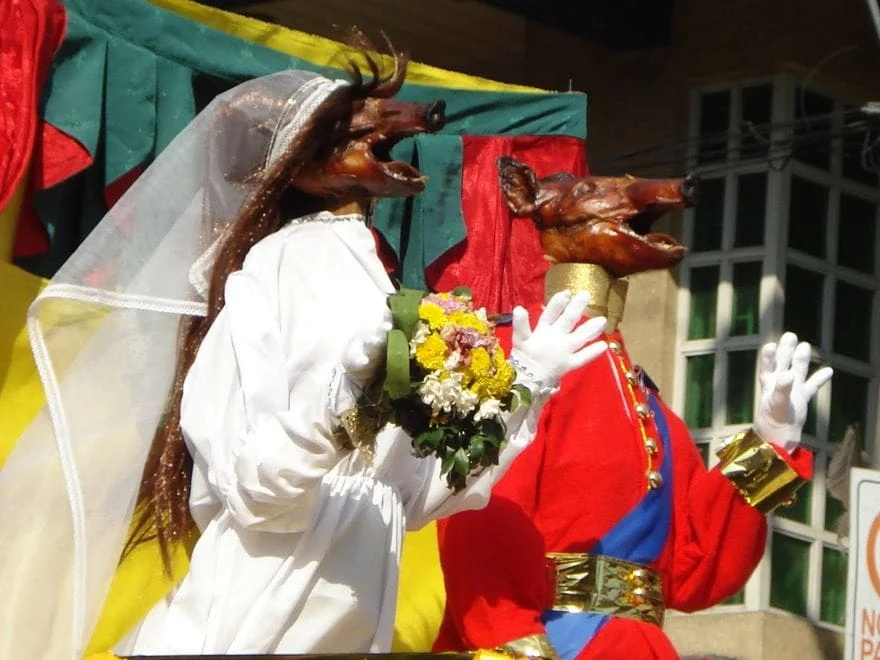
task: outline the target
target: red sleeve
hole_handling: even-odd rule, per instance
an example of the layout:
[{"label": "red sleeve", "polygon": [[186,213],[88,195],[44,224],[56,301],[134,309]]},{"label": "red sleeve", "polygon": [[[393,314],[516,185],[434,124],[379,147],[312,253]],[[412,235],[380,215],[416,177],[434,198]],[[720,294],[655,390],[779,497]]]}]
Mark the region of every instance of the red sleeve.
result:
[{"label": "red sleeve", "polygon": [[[707,470],[699,453],[683,421],[666,409],[673,446],[674,474],[674,505],[673,540],[666,548],[670,578],[666,586],[668,607],[687,612],[708,608],[717,604],[742,589],[760,560],[765,548],[767,525],[765,516],[748,504],[718,469]],[[812,454],[799,447],[791,456],[785,455],[786,460],[804,479],[812,475]]]},{"label": "red sleeve", "polygon": [[442,626],[434,648],[435,652],[492,648],[528,635],[545,632],[540,616],[552,603],[553,587],[545,559],[544,542],[534,523],[518,504],[504,497],[493,496],[485,509],[460,513],[438,523],[440,555],[446,590],[446,609]]}]

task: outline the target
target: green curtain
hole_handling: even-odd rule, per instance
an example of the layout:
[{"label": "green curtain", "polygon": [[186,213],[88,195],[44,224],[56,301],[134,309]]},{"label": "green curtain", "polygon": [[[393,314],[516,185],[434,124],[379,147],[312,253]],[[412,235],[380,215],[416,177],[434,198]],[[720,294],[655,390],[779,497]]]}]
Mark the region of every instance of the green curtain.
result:
[{"label": "green curtain", "polygon": [[[68,30],[43,94],[42,115],[48,122],[79,141],[95,159],[89,170],[37,195],[35,204],[53,242],[49,254],[21,261],[30,270],[50,277],[104,215],[103,188],[138,167],[146,167],[213,95],[246,79],[291,67],[337,76],[337,72],[213,29],[140,0],[63,0],[68,12]],[[460,205],[461,135],[563,135],[586,138],[586,98],[580,93],[519,93],[452,90],[406,83],[399,97],[411,101],[446,100],[447,124],[441,135],[424,136],[397,145],[398,157],[415,161],[438,182],[424,200],[414,205],[387,199],[377,205],[374,221],[398,253],[406,249],[401,240],[418,240],[406,269],[418,285],[423,267],[465,237]],[[433,225],[442,228],[427,235],[407,235],[412,210],[431,208]]]}]

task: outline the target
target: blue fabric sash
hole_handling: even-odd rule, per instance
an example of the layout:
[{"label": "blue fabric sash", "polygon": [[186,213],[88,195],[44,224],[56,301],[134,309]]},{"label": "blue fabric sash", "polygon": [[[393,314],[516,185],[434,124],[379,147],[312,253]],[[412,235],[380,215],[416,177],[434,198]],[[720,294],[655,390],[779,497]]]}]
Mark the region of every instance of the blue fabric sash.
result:
[{"label": "blue fabric sash", "polygon": [[[590,552],[642,564],[649,564],[658,558],[667,540],[672,513],[672,467],[671,444],[667,422],[655,395],[649,391],[648,398],[663,448],[663,459],[659,470],[663,478],[663,486],[659,489],[647,491],[635,507],[597,542]],[[574,660],[589,643],[609,619],[609,615],[590,613],[577,613],[549,610],[542,617],[548,637],[562,660]]]}]

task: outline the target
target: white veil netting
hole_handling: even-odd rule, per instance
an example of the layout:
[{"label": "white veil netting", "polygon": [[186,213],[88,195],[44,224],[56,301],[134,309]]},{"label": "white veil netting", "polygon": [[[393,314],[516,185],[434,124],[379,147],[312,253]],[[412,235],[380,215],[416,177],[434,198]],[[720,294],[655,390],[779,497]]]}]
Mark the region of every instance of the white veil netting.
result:
[{"label": "white veil netting", "polygon": [[145,460],[173,383],[178,352],[178,331],[182,317],[206,315],[207,278],[223,234],[258,185],[254,173],[283,153],[314,111],[343,81],[330,81],[311,72],[285,71],[243,83],[213,100],[160,155],[107,214],[32,304],[27,319],[30,340],[48,403],[19,438],[0,475],[0,658],[80,659],[99,616],[119,560],[134,509]]}]

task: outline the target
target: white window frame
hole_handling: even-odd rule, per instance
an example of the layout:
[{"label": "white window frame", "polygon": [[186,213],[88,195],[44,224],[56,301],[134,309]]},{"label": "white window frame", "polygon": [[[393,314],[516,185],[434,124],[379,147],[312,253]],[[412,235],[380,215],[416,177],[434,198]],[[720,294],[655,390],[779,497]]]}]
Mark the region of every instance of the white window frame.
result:
[{"label": "white window frame", "polygon": [[[866,275],[787,248],[789,186],[793,174],[824,185],[831,190],[829,215],[836,220],[841,190],[880,204],[880,189],[841,178],[841,155],[833,151],[830,172],[794,160],[778,170],[761,161],[726,171],[721,250],[689,254],[680,270],[673,407],[680,414],[684,413],[687,357],[710,353],[715,355],[713,386],[713,423],[710,429],[691,430],[696,443],[709,443],[711,466],[716,462],[715,453],[722,442],[749,425],[727,425],[724,420],[726,395],[723,376],[727,368],[727,355],[730,350],[757,349],[766,341],[778,338],[783,330],[785,266],[792,263],[826,275],[822,314],[822,345],[814,347],[812,359],[869,378],[868,407],[865,434],[874,441],[866,443],[869,454],[877,457],[880,438],[878,375],[880,371],[880,294],[875,294],[871,326],[870,364],[831,353],[835,283],[838,279],[878,291],[880,287],[880,225],[875,235],[875,275]],[[711,612],[766,610],[791,614],[770,606],[770,553],[773,530],[810,542],[806,617],[814,624],[840,632],[842,627],[820,621],[822,547],[841,548],[835,533],[824,530],[825,488],[825,461],[836,446],[826,440],[830,406],[830,388],[824,388],[818,395],[817,436],[806,436],[803,443],[816,452],[816,470],[811,501],[810,521],[819,521],[815,526],[772,516],[765,554],[745,589],[743,605],[717,605]],[[690,101],[690,144],[697,145],[701,95],[711,91],[731,92],[728,151],[736,159],[738,146],[734,120],[741,116],[741,88],[770,83],[774,86],[771,113],[773,124],[790,122],[795,118],[794,93],[799,81],[793,74],[779,74],[692,89]],[[737,176],[752,172],[768,172],[764,247],[733,248]],[[758,336],[729,336],[732,304],[732,264],[741,261],[763,261],[759,301],[760,311]],[[712,339],[688,340],[691,268],[710,265],[720,266],[716,310],[716,332]],[[687,246],[692,241],[694,232],[694,211],[685,212],[682,238]],[[828,255],[836,254],[838,222],[829,222]],[[835,99],[835,111],[847,103],[831,92],[811,83],[809,89]],[[696,145],[689,156],[689,168],[699,173]],[[834,112],[833,129],[840,128],[841,114]],[[774,129],[771,139],[784,138],[784,129]],[[761,393],[755,384],[755,407]]]}]

